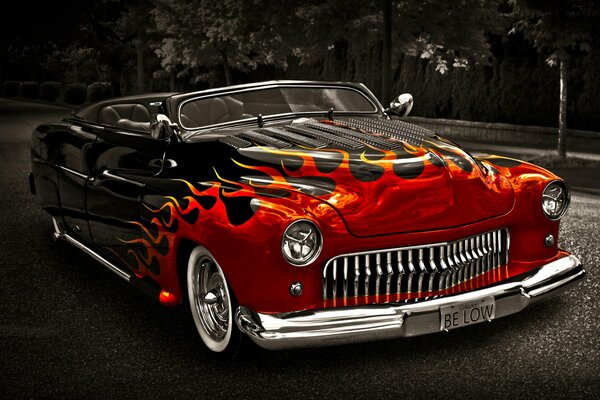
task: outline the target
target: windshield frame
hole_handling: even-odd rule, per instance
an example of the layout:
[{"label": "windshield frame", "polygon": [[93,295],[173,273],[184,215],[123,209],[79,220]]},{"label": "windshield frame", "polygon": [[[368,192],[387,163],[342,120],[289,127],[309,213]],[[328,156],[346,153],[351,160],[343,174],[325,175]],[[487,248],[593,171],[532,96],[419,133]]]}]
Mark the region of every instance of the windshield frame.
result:
[{"label": "windshield frame", "polygon": [[[279,88],[295,88],[338,89],[349,90],[357,93],[367,100],[374,108],[370,111],[354,111],[334,110],[334,115],[379,115],[383,112],[383,108],[374,95],[363,84],[344,83],[340,82],[284,81],[272,81],[261,84],[250,84],[203,91],[189,94],[178,103],[176,109],[176,120],[182,130],[196,134],[202,131],[213,130],[216,128],[249,124],[247,123],[257,121],[257,117],[251,117],[198,127],[186,127],[181,120],[181,110],[184,105],[190,102],[208,98],[216,98],[233,94]],[[294,118],[296,117],[327,116],[327,110],[313,111],[289,112],[266,115],[263,116],[263,121],[269,121]]]}]

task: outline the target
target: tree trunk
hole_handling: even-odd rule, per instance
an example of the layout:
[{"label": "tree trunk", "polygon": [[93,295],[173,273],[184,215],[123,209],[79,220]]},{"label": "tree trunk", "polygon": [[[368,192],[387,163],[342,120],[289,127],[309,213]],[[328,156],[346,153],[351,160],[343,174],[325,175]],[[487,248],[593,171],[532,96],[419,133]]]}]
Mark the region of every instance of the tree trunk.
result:
[{"label": "tree trunk", "polygon": [[224,72],[225,76],[226,86],[228,86],[232,85],[232,83],[231,72],[229,67],[225,62],[224,67]]},{"label": "tree trunk", "polygon": [[392,0],[383,0],[384,35],[383,40],[383,63],[382,70],[383,68],[382,87],[382,103],[386,106],[391,100],[391,24],[392,4]]},{"label": "tree trunk", "polygon": [[169,72],[169,84],[170,92],[174,92],[176,91],[175,86],[175,73],[174,69],[171,69]]},{"label": "tree trunk", "polygon": [[565,59],[560,59],[560,76],[559,83],[560,87],[559,102],[559,110],[558,133],[558,155],[560,159],[566,159],[566,142],[567,112],[567,74],[568,64]]},{"label": "tree trunk", "polygon": [[228,86],[232,85],[232,81],[230,68],[228,64],[228,60],[227,53],[222,51],[223,65],[226,86]]},{"label": "tree trunk", "polygon": [[144,85],[144,59],[143,52],[144,48],[141,42],[139,40],[136,44],[137,60],[137,73],[138,89],[138,93],[144,93],[145,90]]},{"label": "tree trunk", "polygon": [[112,66],[110,69],[110,82],[113,88],[113,93],[114,97],[120,97],[121,95],[121,78],[122,68],[119,64],[118,66]]}]

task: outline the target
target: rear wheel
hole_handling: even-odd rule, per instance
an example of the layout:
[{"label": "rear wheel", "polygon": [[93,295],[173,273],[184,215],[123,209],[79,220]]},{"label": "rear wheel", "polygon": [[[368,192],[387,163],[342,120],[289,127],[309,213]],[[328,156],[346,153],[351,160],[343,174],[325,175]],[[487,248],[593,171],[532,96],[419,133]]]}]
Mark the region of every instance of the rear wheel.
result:
[{"label": "rear wheel", "polygon": [[192,252],[188,263],[187,276],[187,285],[190,308],[198,332],[205,345],[213,352],[232,357],[238,352],[241,340],[241,334],[234,321],[234,314],[237,307],[237,303],[221,268],[205,247],[198,246]]}]

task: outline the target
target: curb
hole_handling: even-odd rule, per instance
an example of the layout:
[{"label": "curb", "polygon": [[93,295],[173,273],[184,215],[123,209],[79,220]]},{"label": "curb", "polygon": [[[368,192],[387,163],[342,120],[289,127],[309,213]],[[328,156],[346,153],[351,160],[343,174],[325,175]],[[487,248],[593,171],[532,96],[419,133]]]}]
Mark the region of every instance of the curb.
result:
[{"label": "curb", "polygon": [[600,196],[600,189],[575,186],[571,186],[571,191],[574,192],[587,194],[591,195]]}]

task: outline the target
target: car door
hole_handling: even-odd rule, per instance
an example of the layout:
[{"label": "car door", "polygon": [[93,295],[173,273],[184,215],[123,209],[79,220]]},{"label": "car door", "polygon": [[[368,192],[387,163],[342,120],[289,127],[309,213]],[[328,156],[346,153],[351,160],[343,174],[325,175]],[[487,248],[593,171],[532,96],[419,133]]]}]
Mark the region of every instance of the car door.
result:
[{"label": "car door", "polygon": [[90,167],[90,162],[88,158],[88,153],[97,138],[97,130],[93,127],[71,125],[65,132],[53,132],[54,139],[57,149],[56,163],[58,174],[58,185],[60,212],[64,226],[70,234],[86,242],[90,242],[90,232],[87,220],[86,203],[86,189]]},{"label": "car door", "polygon": [[127,266],[133,270],[137,269],[137,262],[130,249],[141,245],[140,206],[139,197],[147,179],[159,174],[162,169],[162,161],[168,142],[154,139],[147,133],[138,133],[107,127],[100,133],[89,154],[91,164],[89,181],[87,188],[87,211],[92,240],[98,250],[107,257]]}]

